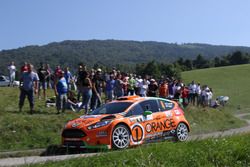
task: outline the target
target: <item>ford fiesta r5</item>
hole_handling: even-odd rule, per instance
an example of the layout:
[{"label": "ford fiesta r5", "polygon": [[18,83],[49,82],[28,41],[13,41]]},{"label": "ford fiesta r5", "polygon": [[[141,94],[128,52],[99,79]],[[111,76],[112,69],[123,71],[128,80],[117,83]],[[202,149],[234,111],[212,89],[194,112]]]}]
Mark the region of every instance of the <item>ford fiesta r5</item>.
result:
[{"label": "ford fiesta r5", "polygon": [[69,121],[65,126],[62,132],[62,146],[76,148],[108,148],[123,149],[132,146],[138,145],[149,142],[171,138],[174,138],[178,141],[183,141],[187,140],[190,129],[189,122],[185,119],[183,111],[175,101],[159,98],[132,96],[126,96],[106,104],[95,110],[88,115],[84,115],[79,118]]}]

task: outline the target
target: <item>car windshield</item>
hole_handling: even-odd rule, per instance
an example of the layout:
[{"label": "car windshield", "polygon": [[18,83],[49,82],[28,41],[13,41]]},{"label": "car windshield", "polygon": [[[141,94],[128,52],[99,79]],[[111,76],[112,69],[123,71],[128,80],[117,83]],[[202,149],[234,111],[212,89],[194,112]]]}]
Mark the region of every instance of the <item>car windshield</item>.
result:
[{"label": "car windshield", "polygon": [[116,103],[111,103],[105,104],[99,108],[98,108],[89,114],[90,115],[108,114],[115,114],[123,112],[131,105],[132,105],[132,102],[114,102]]}]

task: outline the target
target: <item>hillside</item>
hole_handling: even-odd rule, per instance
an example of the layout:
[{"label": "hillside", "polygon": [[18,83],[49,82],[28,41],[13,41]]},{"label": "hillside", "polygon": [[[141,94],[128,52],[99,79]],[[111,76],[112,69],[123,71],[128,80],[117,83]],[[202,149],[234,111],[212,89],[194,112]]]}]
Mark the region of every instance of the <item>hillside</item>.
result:
[{"label": "hillside", "polygon": [[176,60],[180,57],[184,58],[193,59],[199,54],[203,55],[206,58],[213,58],[217,56],[223,56],[229,54],[238,50],[244,52],[250,53],[250,47],[223,46],[219,46],[204,44],[183,44],[179,45],[170,43],[154,42],[149,41],[145,42],[131,41],[109,40],[100,40],[78,41],[69,41],[56,42],[41,46],[28,46],[16,49],[8,50],[2,50],[0,53],[0,73],[7,73],[6,67],[10,61],[15,61],[18,67],[25,61],[38,65],[40,61],[49,63],[52,67],[58,64],[65,66],[75,67],[79,62],[83,62],[91,66],[98,64],[104,66],[128,65],[133,66],[137,63],[144,63],[153,60],[160,62],[170,63]]},{"label": "hillside", "polygon": [[249,85],[250,79],[250,64],[246,64],[248,65],[227,66],[229,67],[212,68],[206,69],[196,70],[185,72],[182,73],[182,77],[185,83],[189,83],[193,80],[202,84],[200,85],[204,85],[206,84],[213,89],[214,95],[215,97],[220,95],[229,96],[230,98],[228,106],[230,110],[234,112],[242,110],[241,112],[250,112],[250,107],[248,95],[249,95],[250,89]]}]

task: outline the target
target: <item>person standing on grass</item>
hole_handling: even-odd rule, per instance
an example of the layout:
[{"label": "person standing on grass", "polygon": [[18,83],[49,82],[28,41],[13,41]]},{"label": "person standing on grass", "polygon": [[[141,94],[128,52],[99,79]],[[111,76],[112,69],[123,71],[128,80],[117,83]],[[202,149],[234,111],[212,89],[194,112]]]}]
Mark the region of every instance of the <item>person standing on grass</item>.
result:
[{"label": "person standing on grass", "polygon": [[38,91],[38,86],[39,78],[37,74],[38,73],[33,72],[33,65],[29,64],[27,64],[27,72],[22,73],[21,77],[20,78],[20,89],[19,106],[19,111],[22,111],[22,108],[24,104],[24,101],[27,95],[29,101],[30,107],[30,113],[33,114],[34,110],[34,93],[36,94]]},{"label": "person standing on grass", "polygon": [[68,86],[65,78],[64,77],[64,72],[59,70],[57,74],[58,78],[55,83],[55,90],[54,88],[56,98],[56,102],[57,114],[59,114],[61,110],[63,112],[64,112],[67,106],[67,100]]},{"label": "person standing on grass", "polygon": [[37,72],[38,72],[39,80],[38,96],[39,100],[41,96],[41,87],[43,91],[43,98],[46,99],[46,96],[47,84],[46,80],[49,75],[48,71],[46,69],[44,64],[42,63],[40,63],[40,67]]},{"label": "person standing on grass", "polygon": [[102,69],[98,68],[96,74],[95,74],[93,79],[92,80],[92,92],[93,92],[91,100],[91,110],[95,110],[95,109],[100,107],[102,102],[101,96],[103,87],[104,85],[104,81],[101,76],[102,74],[101,75],[101,70]]},{"label": "person standing on grass", "polygon": [[68,87],[69,90],[71,90],[71,85],[73,77],[70,71],[69,72],[69,67],[66,67],[64,70],[64,76],[66,80]]},{"label": "person standing on grass", "polygon": [[15,63],[14,62],[10,62],[12,63],[8,66],[9,74],[9,82],[10,80],[9,86],[15,86],[13,84],[15,80],[16,70]]},{"label": "person standing on grass", "polygon": [[85,73],[83,77],[82,84],[82,88],[81,92],[82,96],[82,104],[79,109],[78,111],[80,111],[84,106],[85,110],[85,114],[88,114],[90,102],[92,95],[92,81],[91,81],[89,72],[85,71]]}]

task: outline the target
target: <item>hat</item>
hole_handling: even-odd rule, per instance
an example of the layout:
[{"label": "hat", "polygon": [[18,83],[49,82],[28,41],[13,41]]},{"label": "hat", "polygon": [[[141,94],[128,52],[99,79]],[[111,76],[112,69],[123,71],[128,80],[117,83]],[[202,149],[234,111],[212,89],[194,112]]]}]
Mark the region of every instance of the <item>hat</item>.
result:
[{"label": "hat", "polygon": [[155,82],[155,80],[154,79],[150,79],[150,82]]},{"label": "hat", "polygon": [[97,72],[101,72],[102,71],[99,67],[97,70]]}]

